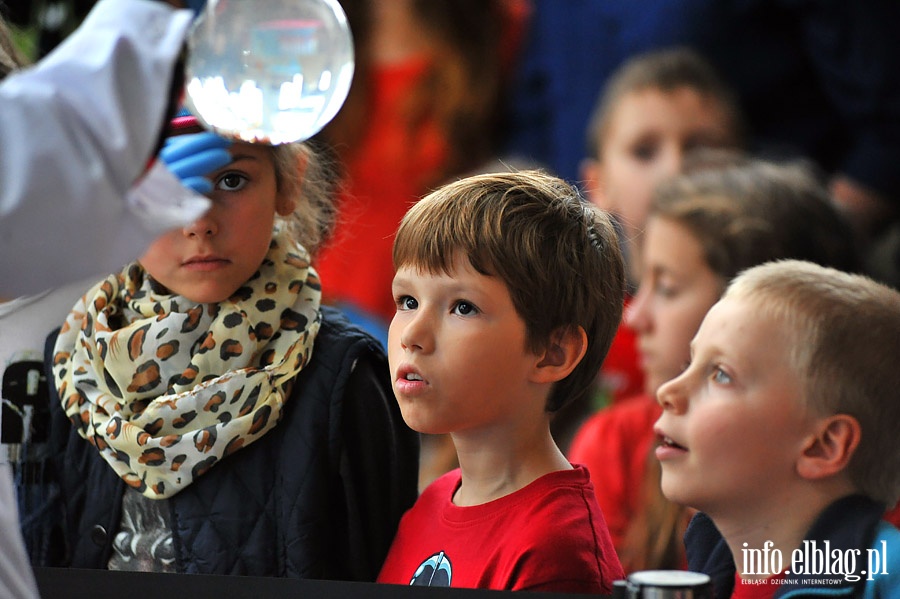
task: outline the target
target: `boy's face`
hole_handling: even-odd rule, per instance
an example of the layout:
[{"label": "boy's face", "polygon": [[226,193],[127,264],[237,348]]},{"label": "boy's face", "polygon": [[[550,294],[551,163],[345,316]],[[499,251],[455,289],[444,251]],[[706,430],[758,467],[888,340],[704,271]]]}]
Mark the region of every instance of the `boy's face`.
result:
[{"label": "boy's face", "polygon": [[454,432],[491,431],[517,418],[533,418],[524,402],[530,372],[539,358],[526,349],[526,326],[514,307],[508,289],[501,279],[480,274],[472,268],[467,258],[457,253],[450,274],[421,272],[410,265],[399,267],[391,288],[398,309],[390,325],[388,352],[393,388],[406,424],[419,432],[435,434]]},{"label": "boy's face", "polygon": [[662,491],[670,500],[708,512],[712,516],[743,514],[749,517],[754,510],[770,507],[782,495],[795,492],[791,483],[798,478],[795,467],[807,437],[812,434],[814,420],[803,406],[801,385],[789,364],[789,351],[793,340],[780,323],[760,313],[756,304],[745,299],[729,298],[718,302],[706,316],[692,344],[692,362],[685,372],[659,389],[657,398],[665,410],[654,428],[662,442],[655,452],[662,465]]},{"label": "boy's face", "polygon": [[139,261],[151,276],[173,293],[199,303],[214,303],[226,300],[258,270],[271,242],[275,214],[288,215],[293,208],[293,204],[277,195],[275,172],[271,152],[268,147],[239,143],[231,147],[233,162],[210,176],[214,189],[210,196],[213,205],[207,213],[189,226],[167,232],[155,240]]},{"label": "boy's face", "polygon": [[[613,109],[605,137],[601,141],[601,155],[599,161],[590,162],[583,173],[590,199],[602,208],[616,214],[622,223],[626,239],[630,241],[638,239],[647,218],[653,190],[663,180],[681,172],[686,153],[698,147],[721,147],[733,144],[733,134],[728,116],[716,99],[687,87],[667,91],[651,88],[628,93],[621,98]],[[639,249],[634,243],[629,243],[629,250],[635,258]]]},{"label": "boy's face", "polygon": [[643,240],[641,283],[625,314],[625,322],[638,334],[638,349],[645,378],[645,388],[648,393],[655,394],[660,385],[681,373],[690,358],[690,343],[708,310],[719,299],[725,283],[707,264],[702,246],[688,229],[676,221],[650,216]]}]

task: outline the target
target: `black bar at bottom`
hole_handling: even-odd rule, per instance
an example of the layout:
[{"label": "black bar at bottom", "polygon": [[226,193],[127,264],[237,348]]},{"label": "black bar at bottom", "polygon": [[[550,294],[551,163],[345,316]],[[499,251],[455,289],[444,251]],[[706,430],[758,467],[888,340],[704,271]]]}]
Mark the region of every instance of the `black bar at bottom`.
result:
[{"label": "black bar at bottom", "polygon": [[186,574],[172,574],[39,567],[34,570],[41,599],[158,599],[186,597],[193,599],[217,598],[240,599],[281,599],[290,598],[313,599],[394,599],[499,599],[516,597],[533,599],[571,599],[577,595],[561,593],[531,593],[428,587],[416,587],[365,583],[238,576],[225,576]]}]

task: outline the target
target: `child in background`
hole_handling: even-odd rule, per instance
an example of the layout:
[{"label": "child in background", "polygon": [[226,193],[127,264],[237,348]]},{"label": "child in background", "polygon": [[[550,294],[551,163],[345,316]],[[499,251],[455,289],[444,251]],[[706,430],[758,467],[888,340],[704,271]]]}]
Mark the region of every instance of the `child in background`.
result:
[{"label": "child in background", "polygon": [[[333,151],[340,170],[339,221],[316,263],[323,282],[323,301],[341,308],[352,321],[374,335],[386,346],[388,325],[395,311],[390,291],[394,271],[391,260],[393,237],[405,212],[410,206],[439,185],[473,171],[496,156],[500,137],[500,104],[526,24],[530,0],[340,0],[353,33],[356,61],[353,83],[348,98],[336,116],[316,138]],[[453,444],[444,436],[422,436],[420,489],[456,466]]]},{"label": "child in background", "polygon": [[548,425],[553,412],[587,392],[605,355],[621,317],[624,267],[612,223],[565,182],[535,170],[474,176],[452,183],[425,197],[407,213],[397,233],[393,256],[397,272],[392,286],[397,310],[390,327],[388,355],[395,394],[406,422],[417,432],[452,435],[461,466],[433,482],[404,516],[378,580],[386,583],[495,589],[610,593],[613,581],[623,575],[585,468],[571,466],[554,442]]},{"label": "child in background", "polygon": [[[315,156],[304,143],[273,147],[236,143],[230,147],[231,163],[212,173],[211,209],[189,226],[159,236],[140,259],[92,287],[74,307],[57,336],[51,336],[51,445],[60,491],[61,532],[51,566],[362,580],[374,581],[401,516],[416,497],[416,435],[405,426],[390,395],[385,356],[374,339],[351,326],[336,310],[320,306],[320,282],[309,261],[329,223],[332,202]],[[181,134],[196,130],[196,121],[177,119]]]},{"label": "child in background", "polygon": [[853,275],[801,261],[779,261],[746,270],[731,283],[721,300],[709,311],[692,342],[690,364],[682,374],[659,389],[658,398],[664,412],[654,428],[661,444],[655,452],[662,465],[662,489],[668,499],[702,511],[692,521],[685,538],[690,568],[712,575],[717,597],[825,596],[836,597],[900,597],[900,531],[880,519],[886,507],[900,498],[900,446],[896,441],[900,407],[897,396],[900,379],[896,358],[900,353],[900,293],[860,275]]},{"label": "child in background", "polygon": [[720,296],[729,280],[746,268],[778,258],[800,258],[851,271],[859,268],[850,228],[833,207],[825,189],[810,170],[800,164],[778,164],[721,151],[699,151],[688,157],[687,173],[664,182],[655,192],[643,238],[641,283],[625,314],[625,323],[636,331],[646,385],[645,393],[621,401],[593,415],[578,432],[567,457],[574,463],[586,464],[625,571],[685,567],[682,536],[688,517],[683,508],[665,500],[660,493],[658,462],[653,454],[654,440],[652,425],[662,412],[654,397],[659,386],[679,374],[690,358],[689,345],[704,315]]},{"label": "child in background", "polygon": [[340,218],[333,235],[324,246],[318,266],[324,285],[324,299],[343,308],[380,339],[387,340],[387,326],[395,310],[389,294],[392,277],[391,248],[394,233],[409,206],[443,182],[474,169],[497,155],[501,95],[512,66],[527,14],[527,0],[341,0],[353,33],[357,61],[353,83],[345,105],[317,137],[334,152],[341,171]]},{"label": "child in background", "polygon": [[[705,59],[687,48],[670,48],[639,55],[628,60],[616,70],[603,89],[591,118],[587,133],[588,157],[582,163],[581,176],[587,196],[593,203],[613,214],[620,229],[630,291],[640,282],[640,244],[654,188],[662,181],[682,171],[686,153],[697,147],[740,147],[743,143],[743,122],[737,102],[732,92]],[[642,392],[643,378],[637,359],[633,332],[623,325],[618,333],[601,372],[602,391],[612,394],[613,401]]]}]

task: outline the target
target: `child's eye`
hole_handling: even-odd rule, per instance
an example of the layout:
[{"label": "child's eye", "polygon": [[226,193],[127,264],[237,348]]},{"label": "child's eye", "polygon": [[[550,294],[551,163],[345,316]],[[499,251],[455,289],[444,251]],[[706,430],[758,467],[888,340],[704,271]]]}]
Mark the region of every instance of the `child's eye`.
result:
[{"label": "child's eye", "polygon": [[479,311],[473,304],[463,300],[459,300],[454,304],[453,309],[453,313],[464,316],[475,314]]},{"label": "child's eye", "polygon": [[406,296],[401,296],[396,299],[397,310],[413,310],[418,307],[418,303],[416,299],[411,296],[405,295]]},{"label": "child's eye", "polygon": [[238,191],[246,185],[248,181],[247,177],[238,173],[230,172],[220,176],[216,182],[216,189],[226,191]]},{"label": "child's eye", "polygon": [[660,283],[656,283],[653,288],[655,294],[663,298],[671,299],[677,296],[679,291],[678,288],[672,285]]},{"label": "child's eye", "polygon": [[730,384],[732,381],[731,377],[723,370],[719,367],[715,367],[712,374],[712,380],[719,384]]},{"label": "child's eye", "polygon": [[657,153],[657,148],[656,144],[647,143],[645,144],[639,144],[633,147],[631,151],[632,155],[639,161],[646,162],[653,160]]}]

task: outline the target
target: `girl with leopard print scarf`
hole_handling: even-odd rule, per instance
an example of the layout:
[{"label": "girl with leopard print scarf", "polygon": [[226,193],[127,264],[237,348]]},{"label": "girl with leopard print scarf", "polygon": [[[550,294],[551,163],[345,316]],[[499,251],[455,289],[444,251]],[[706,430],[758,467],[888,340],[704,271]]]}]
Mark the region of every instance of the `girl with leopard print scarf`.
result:
[{"label": "girl with leopard print scarf", "polygon": [[[230,468],[231,455],[254,451],[254,445],[277,428],[301,390],[293,388],[301,372],[317,366],[318,335],[323,322],[320,282],[310,260],[335,212],[314,155],[304,143],[270,147],[235,142],[230,149],[231,163],[212,174],[211,210],[187,227],[160,236],[141,258],[91,287],[69,313],[52,348],[52,377],[61,408],[76,433],[126,485],[118,531],[107,531],[108,561],[98,567],[268,575],[297,575],[279,559],[253,569],[238,557],[200,560],[177,534],[179,496],[202,484],[210,471]],[[316,557],[315,568],[299,575],[370,580],[377,571],[399,516],[415,497],[416,447],[413,433],[404,427],[392,401],[370,405],[338,398],[336,405],[363,405],[367,418],[345,418],[384,428],[380,434],[349,434],[359,439],[378,438],[380,447],[357,447],[358,454],[385,454],[389,470],[377,478],[364,473],[359,480],[308,480],[310,485],[322,484],[321,494],[344,488],[362,492],[362,498],[383,495],[399,498],[381,514],[372,513],[372,506],[339,509],[346,519],[358,512],[370,514],[372,521],[362,523],[378,537],[346,542],[350,553],[366,555],[367,572]],[[264,509],[260,520],[276,519],[274,537],[261,544],[289,547],[281,512]],[[370,375],[363,385],[374,397],[391,396],[387,372]],[[79,541],[75,538],[68,549],[70,563],[76,566]],[[228,555],[239,549],[226,546],[213,553]],[[311,546],[306,553],[326,553],[330,549]],[[354,528],[348,520],[335,526],[338,530]],[[345,495],[329,500],[340,505]],[[88,524],[70,535],[78,537]],[[365,352],[378,352],[370,343]]]}]

